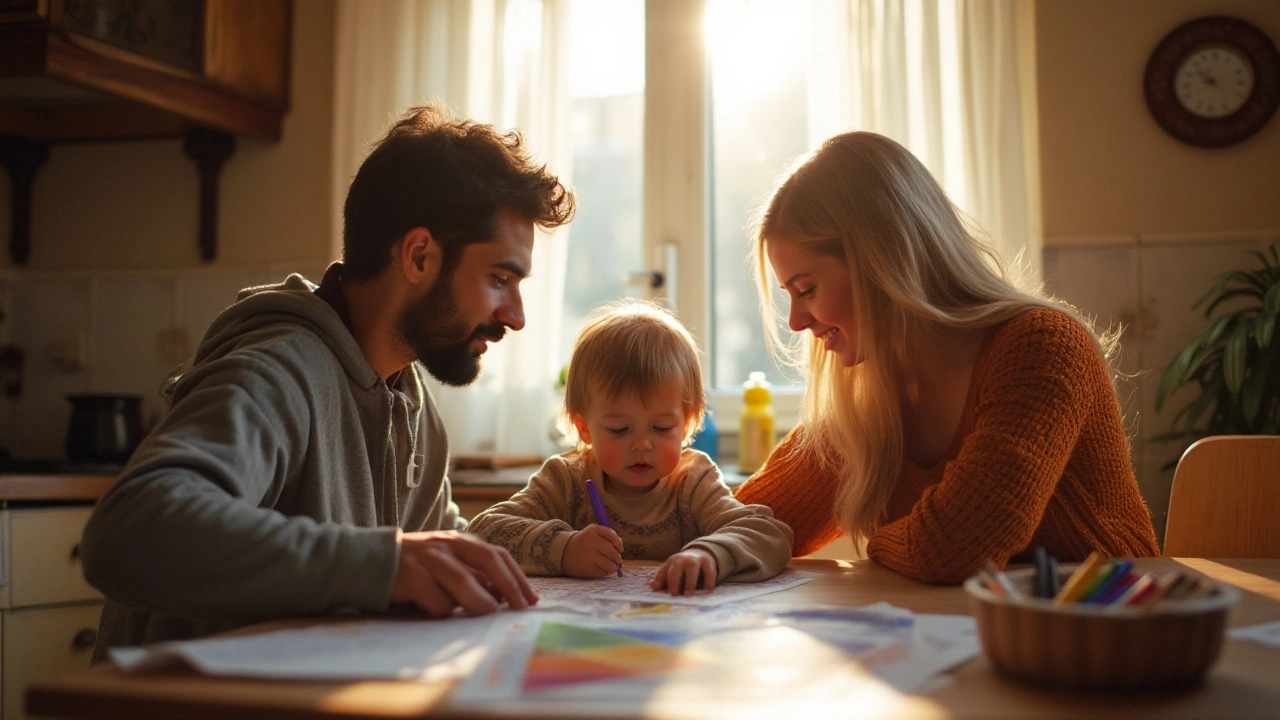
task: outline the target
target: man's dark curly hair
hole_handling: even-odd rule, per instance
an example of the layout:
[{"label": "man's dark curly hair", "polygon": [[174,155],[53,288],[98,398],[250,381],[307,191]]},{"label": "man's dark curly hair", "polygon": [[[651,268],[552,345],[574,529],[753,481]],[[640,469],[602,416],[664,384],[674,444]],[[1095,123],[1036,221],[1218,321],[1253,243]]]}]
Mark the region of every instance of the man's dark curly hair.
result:
[{"label": "man's dark curly hair", "polygon": [[443,248],[443,271],[448,274],[467,244],[495,239],[501,211],[508,210],[547,230],[569,223],[576,209],[575,194],[543,165],[534,165],[517,130],[502,135],[492,126],[454,117],[442,105],[430,104],[409,109],[365,159],[351,184],[344,204],[343,277],[357,282],[374,278],[390,264],[392,246],[413,227],[426,227]]}]

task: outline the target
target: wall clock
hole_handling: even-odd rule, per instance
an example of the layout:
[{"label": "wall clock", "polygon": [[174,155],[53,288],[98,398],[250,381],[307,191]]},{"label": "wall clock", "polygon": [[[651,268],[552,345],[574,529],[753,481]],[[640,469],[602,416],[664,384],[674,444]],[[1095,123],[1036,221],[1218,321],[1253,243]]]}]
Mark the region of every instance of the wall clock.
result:
[{"label": "wall clock", "polygon": [[1240,19],[1223,16],[1209,16],[1192,20],[1177,27],[1161,40],[1150,56],[1144,74],[1144,92],[1147,105],[1153,117],[1166,132],[1184,142],[1201,147],[1219,147],[1235,144],[1254,134],[1266,124],[1280,104],[1280,54],[1271,39],[1256,27]]}]

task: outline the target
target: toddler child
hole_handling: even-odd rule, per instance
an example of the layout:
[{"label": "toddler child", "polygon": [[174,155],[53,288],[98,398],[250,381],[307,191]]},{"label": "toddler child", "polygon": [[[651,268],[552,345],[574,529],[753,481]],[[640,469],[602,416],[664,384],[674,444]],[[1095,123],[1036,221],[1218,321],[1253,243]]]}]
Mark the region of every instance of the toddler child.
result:
[{"label": "toddler child", "polygon": [[[566,427],[577,432],[579,447],[547,460],[522,491],[473,518],[467,530],[507,549],[528,574],[600,578],[614,573],[623,558],[663,561],[651,584],[674,595],[713,589],[718,581],[763,581],[783,571],[790,558],[792,531],[765,506],[739,503],[708,456],[684,446],[701,424],[706,405],[696,344],[689,332],[670,314],[652,303],[630,301],[605,307],[591,318],[576,340],[566,379],[564,417]],[[597,523],[585,482],[594,479],[605,508],[609,527]]]}]

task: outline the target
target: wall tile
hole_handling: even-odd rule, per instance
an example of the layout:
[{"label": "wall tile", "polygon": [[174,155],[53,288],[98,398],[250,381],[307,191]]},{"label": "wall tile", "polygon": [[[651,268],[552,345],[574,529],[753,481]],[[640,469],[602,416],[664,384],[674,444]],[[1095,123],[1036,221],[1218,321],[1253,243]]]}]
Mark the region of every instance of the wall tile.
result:
[{"label": "wall tile", "polygon": [[178,281],[182,312],[177,327],[184,331],[188,349],[185,356],[194,353],[210,323],[227,307],[234,303],[240,289],[278,281],[275,274],[264,272],[243,272],[193,275],[180,277]]},{"label": "wall tile", "polygon": [[1203,316],[1203,309],[1192,309],[1192,304],[1207,291],[1220,273],[1252,265],[1257,261],[1249,252],[1262,247],[1261,241],[1224,242],[1219,241],[1142,247],[1140,281],[1146,336],[1142,348],[1140,384],[1142,388],[1141,422],[1136,442],[1142,473],[1140,480],[1156,521],[1157,531],[1162,536],[1173,472],[1160,467],[1179,458],[1188,443],[1154,443],[1147,439],[1168,430],[1173,417],[1195,394],[1193,388],[1185,388],[1171,397],[1160,414],[1154,409],[1156,390],[1165,369],[1187,343],[1211,322]]},{"label": "wall tile", "polygon": [[105,276],[95,280],[95,300],[93,312],[91,391],[105,393],[126,393],[142,395],[144,425],[149,427],[163,406],[159,388],[173,367],[161,353],[161,333],[173,325],[174,288],[172,278],[165,276]]},{"label": "wall tile", "polygon": [[12,312],[9,328],[11,342],[26,352],[23,395],[13,401],[11,416],[13,420],[10,450],[14,457],[26,459],[60,458],[64,456],[65,433],[71,407],[65,399],[66,394],[89,391],[90,337],[90,305],[91,291],[89,278],[54,278],[16,279],[12,289]]},{"label": "wall tile", "polygon": [[1229,244],[1177,245],[1142,248],[1141,280],[1143,313],[1148,319],[1149,335],[1143,346],[1142,370],[1147,371],[1141,380],[1146,388],[1143,411],[1153,420],[1144,430],[1145,438],[1166,431],[1171,418],[1194,394],[1193,390],[1175,393],[1161,415],[1156,415],[1154,405],[1156,388],[1165,369],[1190,340],[1202,331],[1210,321],[1204,317],[1203,308],[1193,309],[1192,304],[1209,289],[1219,275],[1230,270],[1251,266],[1257,261],[1250,253],[1262,247],[1259,242],[1238,242]]},{"label": "wall tile", "polygon": [[1143,332],[1138,282],[1138,247],[1089,247],[1046,249],[1044,253],[1045,288],[1047,292],[1074,305],[1084,314],[1094,319],[1096,329],[1101,332],[1118,327],[1123,327],[1116,366],[1122,375],[1117,384],[1117,392],[1127,420],[1132,428],[1136,414],[1141,408],[1140,386],[1129,377],[1140,371],[1140,346]]}]

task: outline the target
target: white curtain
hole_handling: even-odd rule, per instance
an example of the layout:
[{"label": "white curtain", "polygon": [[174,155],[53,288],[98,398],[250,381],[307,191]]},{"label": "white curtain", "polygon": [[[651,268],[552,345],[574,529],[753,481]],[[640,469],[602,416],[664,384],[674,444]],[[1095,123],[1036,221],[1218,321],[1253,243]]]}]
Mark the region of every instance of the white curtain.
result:
[{"label": "white curtain", "polygon": [[[989,236],[1008,264],[1016,261],[1034,280],[1039,274],[1039,239],[1031,235],[1015,23],[1019,0],[809,0],[785,0],[775,8],[810,14],[810,42],[800,51],[809,54],[809,144],[851,128],[869,129],[894,138],[914,152],[941,182],[951,197]],[[571,184],[572,161],[568,56],[569,0],[338,0],[335,105],[334,227],[341,227],[341,206],[348,184],[370,146],[402,109],[432,98],[442,99],[458,113],[503,128],[519,128],[538,157]],[[557,452],[547,430],[559,406],[554,384],[558,370],[568,227],[535,243],[535,273],[523,286],[527,327],[491,348],[478,384],[461,390],[440,387],[434,390],[456,451]],[[732,8],[749,8],[756,0],[719,1]],[[789,50],[765,46],[759,52]]]},{"label": "white curtain", "polygon": [[982,228],[1008,264],[1016,262],[1033,278],[1039,275],[1040,241],[1031,235],[1015,26],[1016,0],[815,0],[812,24],[810,110],[812,144],[851,127],[888,135],[907,147],[930,169],[954,201]]},{"label": "white curtain", "polygon": [[[436,98],[458,114],[505,130],[519,128],[537,161],[546,163],[567,184],[572,185],[568,113],[567,0],[337,0],[333,192],[336,228],[341,228],[341,209],[348,185],[371,146],[404,109]],[[527,326],[489,349],[479,381],[463,390],[437,385],[432,389],[447,427],[453,452],[491,451],[547,454],[557,451],[548,431],[559,402],[554,388],[559,368],[556,352],[561,322],[568,227],[552,235],[540,234],[535,241],[532,276],[521,284]]]}]

